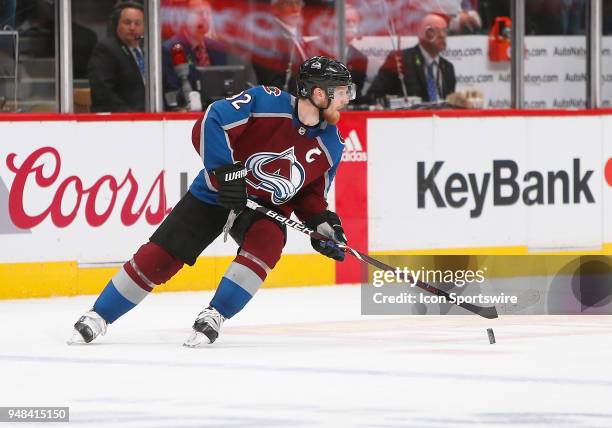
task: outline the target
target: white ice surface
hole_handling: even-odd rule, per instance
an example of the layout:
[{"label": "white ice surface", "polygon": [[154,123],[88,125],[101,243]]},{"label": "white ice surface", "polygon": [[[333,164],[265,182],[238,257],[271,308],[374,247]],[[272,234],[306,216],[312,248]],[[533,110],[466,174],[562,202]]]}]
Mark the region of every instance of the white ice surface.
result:
[{"label": "white ice surface", "polygon": [[[261,290],[244,311],[226,324],[219,341],[207,349],[189,349],[181,346],[197,313],[210,299],[211,293],[167,293],[151,295],[140,306],[109,327],[108,335],[87,346],[66,346],[73,322],[94,303],[95,296],[70,298],[0,301],[0,406],[70,406],[71,423],[49,426],[92,427],[284,427],[288,426],[373,427],[612,427],[612,316],[511,316],[491,321],[471,316],[445,316],[361,317],[359,287],[343,286]],[[485,328],[493,326],[498,343],[489,345]]]}]

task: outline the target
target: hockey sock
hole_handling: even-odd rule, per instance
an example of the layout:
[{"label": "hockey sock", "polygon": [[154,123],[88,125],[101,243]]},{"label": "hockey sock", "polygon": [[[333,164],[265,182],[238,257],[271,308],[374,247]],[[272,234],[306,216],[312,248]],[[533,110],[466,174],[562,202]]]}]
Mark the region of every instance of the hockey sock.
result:
[{"label": "hockey sock", "polygon": [[231,318],[246,305],[257,291],[269,273],[279,260],[284,244],[284,233],[273,220],[261,219],[254,222],[247,230],[239,253],[226,272],[220,283],[210,304],[226,318]]},{"label": "hockey sock", "polygon": [[216,309],[227,319],[232,317],[241,310],[251,299],[263,282],[265,278],[261,278],[250,268],[234,260],[225,273],[210,303],[210,305]]},{"label": "hockey sock", "polygon": [[108,283],[96,301],[93,308],[106,322],[110,324],[133,308],[139,303],[152,291],[154,287],[167,281],[182,267],[183,263],[171,255],[157,244],[149,242],[140,248],[131,260],[124,264]]}]

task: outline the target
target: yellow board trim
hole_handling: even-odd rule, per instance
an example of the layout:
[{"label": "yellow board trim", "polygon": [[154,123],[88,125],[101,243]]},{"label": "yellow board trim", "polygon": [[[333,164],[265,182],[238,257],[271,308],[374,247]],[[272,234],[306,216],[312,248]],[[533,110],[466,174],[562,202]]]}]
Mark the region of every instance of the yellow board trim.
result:
[{"label": "yellow board trim", "polygon": [[[71,296],[87,294],[98,294],[120,267],[81,267],[75,262],[46,262],[37,263],[0,264],[0,299],[35,298],[58,296]],[[287,287],[313,285],[327,285],[335,283],[335,261],[316,254],[294,255],[295,254],[284,255],[264,283],[264,287]],[[223,274],[234,257],[200,257],[193,267],[186,266],[166,284],[156,287],[155,292],[214,290]]]},{"label": "yellow board trim", "polygon": [[460,248],[446,248],[430,249],[408,250],[380,251],[376,251],[369,253],[374,257],[377,255],[381,256],[390,255],[612,255],[612,243],[607,243],[597,250],[593,249],[558,251],[530,251],[528,246],[512,246],[490,247]]},{"label": "yellow board trim", "polygon": [[[485,278],[547,276],[563,273],[568,274],[573,274],[580,264],[580,258],[588,256],[612,256],[612,244],[604,244],[600,250],[533,252],[527,246],[463,248],[395,251],[385,251],[373,252],[372,255],[393,266],[402,268],[406,267],[417,270],[422,268],[429,269],[454,270],[469,269],[475,271],[486,267]],[[501,256],[530,256],[528,257],[514,257],[510,259],[505,259]],[[371,276],[374,268],[370,268],[369,273]],[[471,256],[459,258],[453,256]],[[435,260],[430,256],[437,256]],[[451,256],[447,258],[443,256]]]},{"label": "yellow board trim", "polygon": [[[119,267],[86,267],[78,266],[77,262],[46,262],[35,263],[0,264],[0,299],[35,298],[58,296],[71,296],[89,294],[98,294],[117,271]],[[335,284],[335,262],[316,254],[296,255],[284,255],[264,283],[264,287],[287,287]],[[154,292],[213,290],[234,257],[200,257],[193,267],[186,266],[173,278],[167,283],[156,288]],[[532,255],[536,254],[549,255],[612,255],[612,244],[607,243],[599,250],[569,251],[540,253],[530,252],[527,246],[461,248],[372,252],[372,256],[401,255]],[[526,273],[526,268],[515,268],[497,270],[494,276],[515,276],[521,273]],[[550,266],[535,270],[550,271]]]}]

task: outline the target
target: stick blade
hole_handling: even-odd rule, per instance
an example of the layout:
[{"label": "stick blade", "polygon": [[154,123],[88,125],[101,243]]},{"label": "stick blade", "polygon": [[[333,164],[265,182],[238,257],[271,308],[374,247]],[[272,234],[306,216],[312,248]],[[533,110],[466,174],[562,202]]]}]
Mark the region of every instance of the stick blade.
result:
[{"label": "stick blade", "polygon": [[495,306],[492,306],[488,307],[483,307],[479,309],[476,313],[481,316],[488,319],[493,319],[498,318],[498,314]]}]

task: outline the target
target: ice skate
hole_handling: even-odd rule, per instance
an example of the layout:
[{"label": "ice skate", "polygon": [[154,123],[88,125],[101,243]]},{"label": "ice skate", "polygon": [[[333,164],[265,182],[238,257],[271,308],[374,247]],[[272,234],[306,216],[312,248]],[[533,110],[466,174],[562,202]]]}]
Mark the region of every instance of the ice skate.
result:
[{"label": "ice skate", "polygon": [[193,331],[189,338],[184,342],[184,346],[193,348],[213,343],[217,339],[225,318],[214,308],[209,306],[198,314],[193,326]]},{"label": "ice skate", "polygon": [[107,324],[105,320],[93,310],[90,310],[80,317],[74,326],[74,332],[68,343],[69,345],[78,344],[82,344],[89,343],[101,334],[101,335],[105,335],[107,328]]}]

